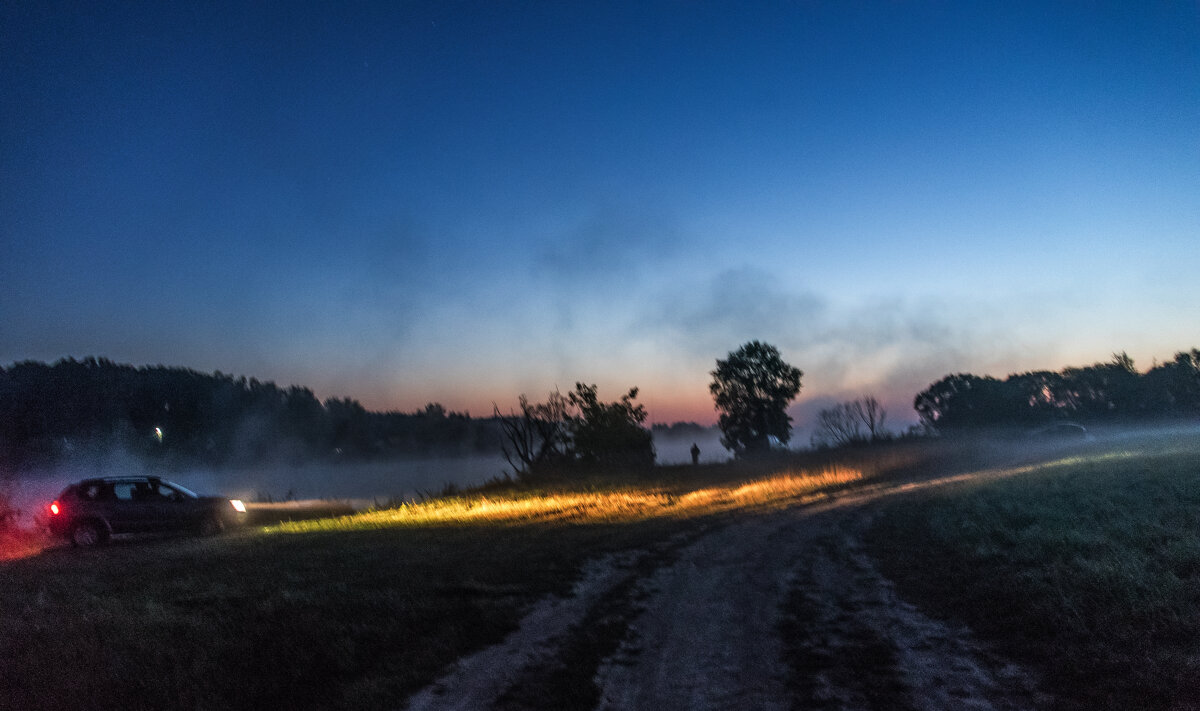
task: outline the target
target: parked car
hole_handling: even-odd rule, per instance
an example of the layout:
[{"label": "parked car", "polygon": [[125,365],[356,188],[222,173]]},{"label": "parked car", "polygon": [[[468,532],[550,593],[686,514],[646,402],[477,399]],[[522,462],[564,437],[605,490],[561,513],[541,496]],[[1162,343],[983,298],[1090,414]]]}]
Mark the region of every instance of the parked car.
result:
[{"label": "parked car", "polygon": [[66,487],[49,507],[49,523],[52,534],[68,538],[75,546],[92,546],[106,542],[112,535],[138,533],[179,532],[194,532],[203,535],[213,535],[225,529],[245,522],[246,508],[240,500],[219,497],[199,496],[183,486],[152,476],[129,476],[86,479]]}]

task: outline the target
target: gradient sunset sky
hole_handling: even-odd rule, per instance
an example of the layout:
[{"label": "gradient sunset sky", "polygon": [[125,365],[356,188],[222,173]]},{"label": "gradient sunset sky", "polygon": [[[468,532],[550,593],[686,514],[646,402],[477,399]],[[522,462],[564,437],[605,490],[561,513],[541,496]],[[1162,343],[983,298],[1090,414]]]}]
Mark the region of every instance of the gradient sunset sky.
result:
[{"label": "gradient sunset sky", "polygon": [[605,400],[637,385],[654,421],[714,421],[708,374],[718,359],[750,339],[766,340],[805,373],[796,425],[831,401],[874,393],[898,420],[912,419],[912,396],[948,372],[991,374],[1089,364],[1126,350],[1142,369],[1200,342],[1200,2],[660,2],[438,2],[148,3],[9,2],[0,9],[0,363],[96,355],[127,363],[175,365],[310,386],[322,397],[354,397],[371,409],[416,409],[433,400],[480,416],[577,381],[597,383]]}]

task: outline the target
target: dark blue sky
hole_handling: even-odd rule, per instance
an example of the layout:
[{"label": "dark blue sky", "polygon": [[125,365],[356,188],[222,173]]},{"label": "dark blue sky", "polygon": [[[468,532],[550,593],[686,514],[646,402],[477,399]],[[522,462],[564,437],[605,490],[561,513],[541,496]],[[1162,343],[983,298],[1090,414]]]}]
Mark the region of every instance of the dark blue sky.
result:
[{"label": "dark blue sky", "polygon": [[0,17],[0,362],[100,354],[123,362],[183,365],[313,386],[321,396],[353,396],[371,407],[413,409],[432,399],[476,413],[585,379],[613,397],[638,384],[655,420],[712,419],[706,384],[713,361],[752,337],[770,341],[807,374],[802,399],[810,404],[875,392],[902,418],[917,390],[950,371],[993,373],[1087,363],[1125,349],[1144,367],[1200,340],[1200,6],[1196,3],[510,3],[440,2],[336,4],[7,3]]}]

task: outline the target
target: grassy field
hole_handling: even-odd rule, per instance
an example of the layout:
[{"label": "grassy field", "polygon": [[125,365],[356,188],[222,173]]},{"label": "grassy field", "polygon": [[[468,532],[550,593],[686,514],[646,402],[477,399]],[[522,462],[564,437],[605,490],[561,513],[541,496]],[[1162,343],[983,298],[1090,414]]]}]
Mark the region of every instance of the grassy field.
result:
[{"label": "grassy field", "polygon": [[997,472],[1001,477],[895,501],[876,522],[868,541],[884,573],[896,581],[902,594],[936,616],[960,620],[1015,657],[1044,672],[1046,689],[1057,695],[1062,709],[1200,709],[1200,444],[1194,436],[1146,438],[1034,467]]},{"label": "grassy field", "polygon": [[[586,560],[605,553],[646,548],[709,529],[746,512],[818,499],[840,489],[977,470],[998,451],[945,442],[801,456],[769,463],[660,468],[652,478],[602,477],[526,486],[502,485],[377,511],[310,520],[285,509],[260,512],[278,522],[222,537],[122,541],[94,551],[57,547],[0,565],[0,709],[180,708],[213,709],[395,707],[463,654],[504,638],[534,599],[570,590]],[[1200,444],[1153,438],[1125,447],[1095,447],[1078,456],[1046,463],[1047,453],[1007,452],[1008,461],[1023,464],[985,483],[911,494],[886,506],[870,536],[871,550],[905,595],[936,615],[959,619],[1048,675],[1047,684],[1074,708],[1185,708],[1200,695],[1200,535]],[[573,653],[592,664],[605,640],[583,639]],[[582,677],[559,684],[576,693]]]},{"label": "grassy field", "polygon": [[497,641],[513,629],[526,605],[544,594],[567,592],[587,559],[607,552],[639,548],[717,523],[728,511],[784,504],[854,484],[865,477],[861,469],[825,466],[803,472],[783,462],[747,468],[738,465],[663,469],[654,482],[599,479],[536,489],[500,488],[337,518],[286,522],[212,539],[181,538],[123,541],[95,550],[53,549],[0,566],[0,709],[164,708],[225,709],[381,708],[398,705],[409,693],[435,679],[446,664],[465,653]]}]

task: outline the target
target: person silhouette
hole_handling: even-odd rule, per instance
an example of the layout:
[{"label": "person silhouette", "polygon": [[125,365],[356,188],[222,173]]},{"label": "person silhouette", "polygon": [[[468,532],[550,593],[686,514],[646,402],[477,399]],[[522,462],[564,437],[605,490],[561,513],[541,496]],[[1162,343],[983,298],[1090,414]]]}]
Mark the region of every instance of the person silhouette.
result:
[{"label": "person silhouette", "polygon": [[693,466],[698,465],[699,461],[700,449],[696,443],[693,444],[690,450]]}]

